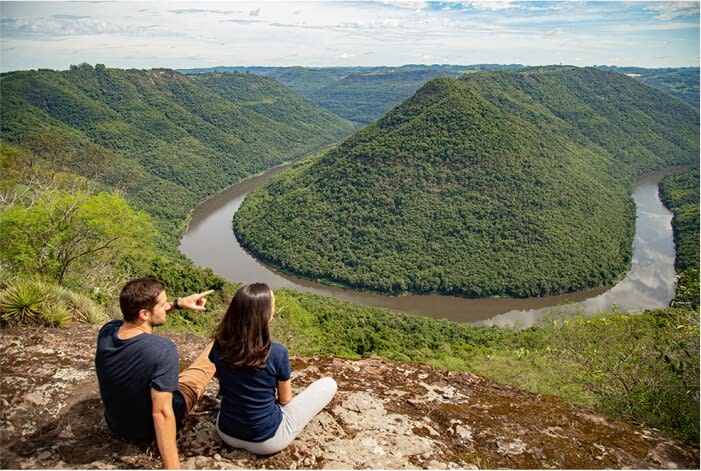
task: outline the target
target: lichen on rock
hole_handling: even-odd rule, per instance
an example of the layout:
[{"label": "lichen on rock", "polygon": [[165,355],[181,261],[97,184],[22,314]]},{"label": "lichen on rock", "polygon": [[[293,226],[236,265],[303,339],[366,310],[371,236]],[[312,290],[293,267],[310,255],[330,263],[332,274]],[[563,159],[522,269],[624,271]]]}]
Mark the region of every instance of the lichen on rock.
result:
[{"label": "lichen on rock", "polygon": [[[326,357],[292,358],[294,393],[324,374],[335,378],[339,386],[337,396],[304,430],[290,446],[274,456],[260,457],[224,445],[216,433],[215,422],[219,403],[216,379],[210,384],[204,396],[180,432],[178,441],[183,467],[194,469],[264,468],[281,469],[421,468],[425,469],[514,468],[699,468],[699,450],[653,429],[613,420],[556,398],[529,393],[469,373],[441,371],[428,366],[371,359],[355,361]],[[156,445],[141,446],[122,440],[110,432],[104,421],[93,364],[97,326],[75,325],[70,330],[18,328],[0,330],[0,425],[2,432],[0,460],[1,468],[83,468],[100,469],[160,467]],[[183,365],[195,358],[208,340],[194,335],[165,334],[178,344]]]}]

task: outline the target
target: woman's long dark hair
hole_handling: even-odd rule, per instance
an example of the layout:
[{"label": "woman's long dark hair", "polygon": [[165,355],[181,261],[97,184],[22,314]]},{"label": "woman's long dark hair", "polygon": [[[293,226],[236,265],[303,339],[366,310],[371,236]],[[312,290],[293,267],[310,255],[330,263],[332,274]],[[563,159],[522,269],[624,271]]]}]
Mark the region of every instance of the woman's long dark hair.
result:
[{"label": "woman's long dark hair", "polygon": [[273,305],[273,298],[272,291],[266,283],[254,283],[241,287],[235,294],[224,316],[214,334],[214,345],[218,352],[220,358],[225,365],[235,369],[248,367],[255,368],[260,368],[264,366],[271,347],[271,340],[269,328],[269,322]]}]

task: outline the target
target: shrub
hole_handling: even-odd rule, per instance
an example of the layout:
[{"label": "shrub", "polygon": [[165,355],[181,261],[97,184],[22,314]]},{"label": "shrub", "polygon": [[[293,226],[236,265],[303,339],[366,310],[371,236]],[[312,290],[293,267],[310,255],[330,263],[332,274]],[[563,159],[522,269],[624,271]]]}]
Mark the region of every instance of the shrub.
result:
[{"label": "shrub", "polygon": [[70,324],[72,320],[92,324],[101,323],[107,320],[108,316],[102,308],[88,297],[56,285],[37,280],[19,279],[8,282],[7,288],[0,293],[0,315],[3,321],[11,325],[44,325],[52,327],[65,327]]},{"label": "shrub", "polygon": [[90,298],[84,295],[71,291],[67,291],[66,297],[69,302],[70,307],[73,313],[73,317],[80,322],[91,324],[100,324],[106,322],[109,318],[108,314]]},{"label": "shrub", "polygon": [[73,319],[70,311],[64,301],[59,299],[45,305],[42,314],[42,318],[43,324],[50,327],[64,328],[71,324]]},{"label": "shrub", "polygon": [[2,320],[11,324],[40,324],[45,301],[49,295],[49,291],[43,283],[31,281],[19,281],[11,284],[0,295],[0,309]]},{"label": "shrub", "polygon": [[645,312],[639,316],[624,314],[593,318],[581,317],[555,323],[552,329],[549,344],[553,350],[553,365],[558,364],[559,373],[567,383],[577,384],[594,397],[597,409],[626,420],[645,422],[697,443],[699,438],[699,312],[672,308]]}]

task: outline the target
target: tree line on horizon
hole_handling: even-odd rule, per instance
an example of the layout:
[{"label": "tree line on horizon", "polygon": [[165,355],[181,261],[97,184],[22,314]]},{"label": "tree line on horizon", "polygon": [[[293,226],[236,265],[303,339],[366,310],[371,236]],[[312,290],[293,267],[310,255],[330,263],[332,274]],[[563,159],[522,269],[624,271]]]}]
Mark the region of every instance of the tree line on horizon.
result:
[{"label": "tree line on horizon", "polygon": [[[425,65],[410,64],[397,67],[302,67],[298,66],[280,67],[223,66],[206,68],[178,69],[185,74],[244,73],[267,76],[276,80],[311,100],[319,106],[357,123],[367,125],[413,94],[426,82],[439,76],[455,78],[462,74],[489,71],[505,71],[523,69],[527,67],[520,64]],[[629,75],[639,81],[671,95],[687,103],[695,109],[699,109],[699,67],[656,68],[596,66],[597,69]]]}]

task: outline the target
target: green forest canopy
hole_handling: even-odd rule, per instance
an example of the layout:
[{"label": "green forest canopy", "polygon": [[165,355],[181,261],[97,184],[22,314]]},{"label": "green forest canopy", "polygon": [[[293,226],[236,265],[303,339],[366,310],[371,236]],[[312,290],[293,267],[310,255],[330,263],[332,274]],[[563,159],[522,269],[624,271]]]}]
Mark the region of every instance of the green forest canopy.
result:
[{"label": "green forest canopy", "polygon": [[[360,124],[369,124],[409,97],[428,80],[441,76],[454,78],[464,73],[524,69],[523,64],[430,65],[410,64],[397,67],[384,66],[376,67],[325,67],[321,68],[305,67],[222,67],[191,69],[182,69],[183,73],[192,74],[218,72],[238,72],[262,75],[275,79],[308,98],[319,106]],[[663,68],[653,69],[634,67],[598,66],[597,69],[622,73],[684,101],[695,109],[699,108],[699,67]]]},{"label": "green forest canopy", "polygon": [[[622,419],[642,421],[698,444],[698,312],[679,310],[660,310],[634,316],[612,313],[596,318],[577,318],[523,331],[478,327],[388,312],[310,294],[283,290],[276,293],[284,313],[272,324],[277,338],[286,342],[297,355],[325,354],[358,357],[378,356],[392,359],[425,362],[449,369],[464,369],[544,394],[558,394],[574,402]],[[225,309],[236,287],[206,270],[152,253],[149,234],[118,230],[135,224],[150,233],[147,215],[129,209],[118,195],[94,187],[94,182],[57,171],[63,165],[80,168],[83,173],[119,181],[121,168],[114,169],[105,157],[119,157],[121,153],[109,154],[99,144],[83,143],[78,147],[67,137],[47,133],[20,140],[44,157],[38,163],[33,153],[24,154],[0,142],[0,189],[2,193],[2,220],[42,237],[54,246],[57,239],[72,245],[71,234],[91,232],[90,241],[113,239],[114,234],[131,237],[137,244],[114,246],[115,251],[90,263],[72,263],[63,281],[66,287],[85,293],[108,309],[114,309],[117,293],[125,276],[144,275],[161,277],[173,297],[215,288],[208,305],[211,316],[192,315],[183,310],[170,316],[168,328],[191,330],[199,327],[205,336]],[[54,285],[29,292],[46,318],[58,322],[78,315],[82,321],[104,322],[104,312],[93,312],[95,305],[83,295]],[[0,285],[5,290],[40,284],[36,279],[39,259],[33,251],[49,249],[48,245],[21,236],[0,245],[3,258],[8,255],[13,273],[3,270]],[[57,208],[61,214],[71,216],[60,207],[61,199],[72,205],[70,198],[85,200],[74,215],[82,224],[48,230],[42,216]],[[698,201],[698,168],[693,178],[687,176],[669,187],[683,208],[690,196]],[[55,126],[37,116],[33,126]],[[22,214],[16,204],[28,210],[41,199],[40,207]],[[173,188],[185,192],[190,190],[178,183]],[[156,231],[169,228],[163,223],[155,225]],[[134,215],[133,223],[118,225]],[[83,65],[72,71],[88,71]],[[690,191],[686,183],[697,185]],[[698,241],[698,221],[694,238]],[[0,312],[4,321],[8,311]],[[254,97],[248,103],[256,107]]]},{"label": "green forest canopy", "polygon": [[287,271],[308,277],[383,292],[435,292],[473,296],[527,296],[551,294],[611,284],[624,274],[630,262],[635,214],[628,190],[633,179],[645,171],[697,161],[699,149],[698,112],[681,102],[621,74],[589,68],[549,67],[510,72],[489,72],[464,75],[458,80],[439,78],[428,83],[410,99],[321,158],[313,159],[281,174],[247,198],[233,220],[238,239],[253,253]]},{"label": "green forest canopy", "polygon": [[39,70],[11,72],[0,75],[2,141],[25,148],[53,165],[100,181],[105,187],[121,189],[133,205],[150,213],[166,235],[167,244],[173,247],[190,209],[208,196],[240,179],[333,143],[352,132],[353,124],[322,109],[275,81],[262,76],[229,74],[193,79],[168,69],[121,70],[83,64],[66,71]]},{"label": "green forest canopy", "polygon": [[660,196],[665,205],[675,213],[672,222],[676,254],[675,267],[678,275],[676,295],[673,305],[687,305],[698,310],[700,289],[699,284],[699,260],[700,256],[699,245],[699,167],[697,166],[679,173],[666,176],[660,184]]}]

